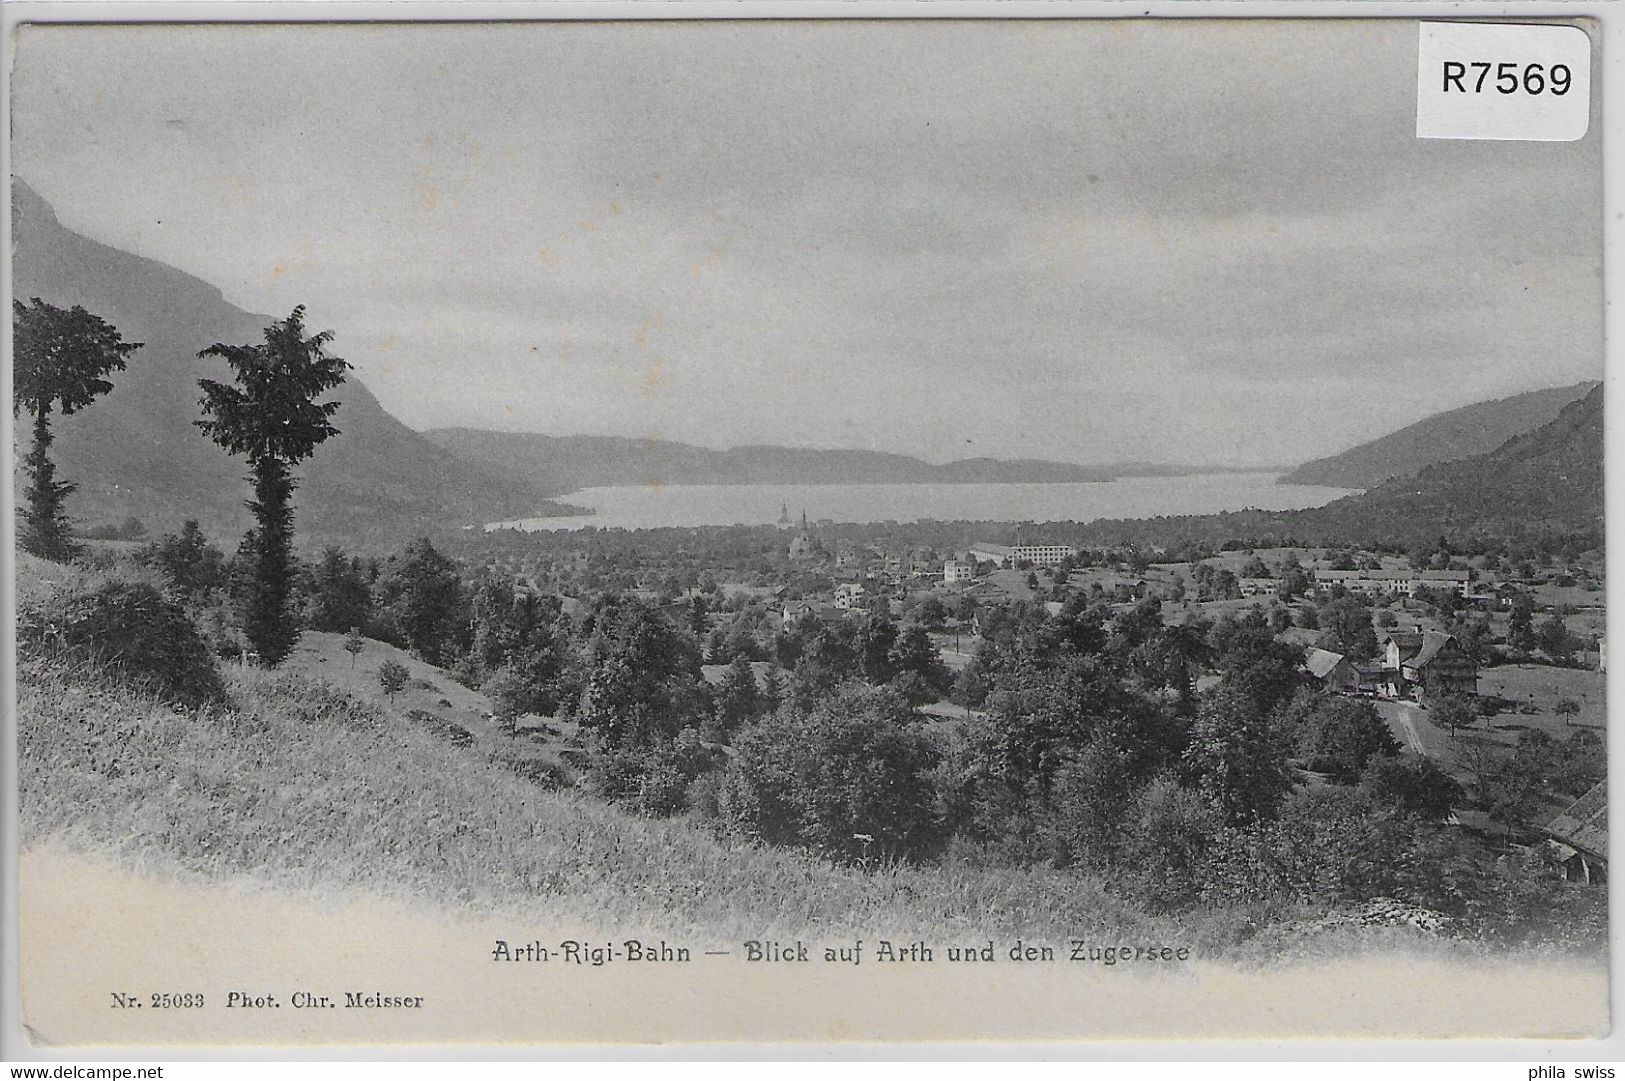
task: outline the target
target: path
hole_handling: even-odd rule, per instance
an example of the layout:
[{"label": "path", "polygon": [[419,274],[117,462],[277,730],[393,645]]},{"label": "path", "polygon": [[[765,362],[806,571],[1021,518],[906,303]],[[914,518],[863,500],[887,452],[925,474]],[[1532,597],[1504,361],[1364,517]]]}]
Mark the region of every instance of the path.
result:
[{"label": "path", "polygon": [[1415,723],[1415,716],[1420,707],[1410,703],[1394,701],[1379,701],[1377,707],[1379,712],[1389,724],[1391,730],[1397,728],[1396,734],[1401,734],[1416,754],[1424,756],[1428,753]]}]

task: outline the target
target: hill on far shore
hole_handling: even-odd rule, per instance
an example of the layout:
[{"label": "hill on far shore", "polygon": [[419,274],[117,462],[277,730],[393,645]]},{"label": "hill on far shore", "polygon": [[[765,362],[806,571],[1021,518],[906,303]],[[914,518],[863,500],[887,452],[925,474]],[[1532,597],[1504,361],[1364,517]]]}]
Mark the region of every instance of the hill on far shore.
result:
[{"label": "hill on far shore", "polygon": [[1599,384],[1593,380],[1562,387],[1551,388],[1480,403],[1433,415],[1388,435],[1330,457],[1310,461],[1279,478],[1280,483],[1316,485],[1362,489],[1374,488],[1393,478],[1413,476],[1429,466],[1491,452],[1515,436],[1531,432],[1555,418],[1564,407],[1579,399]]},{"label": "hill on far shore", "polygon": [[1217,514],[1090,522],[1069,533],[1070,542],[1091,546],[1131,543],[1154,546],[1194,540],[1216,543],[1244,537],[1260,543],[1288,542],[1321,545],[1417,544],[1443,536],[1458,539],[1476,536],[1500,538],[1568,537],[1587,547],[1603,543],[1604,484],[1603,385],[1595,384],[1583,397],[1564,406],[1554,418],[1534,430],[1510,438],[1490,452],[1426,467],[1414,476],[1398,478],[1318,507],[1287,511],[1247,510]]},{"label": "hill on far shore", "polygon": [[749,445],[720,450],[671,441],[613,436],[562,436],[446,427],[425,432],[427,438],[460,457],[490,469],[517,473],[555,491],[604,486],[650,484],[1015,483],[1109,481],[1118,474],[1110,467],[1091,467],[1048,460],[973,458],[938,465],[900,454],[861,450]]}]

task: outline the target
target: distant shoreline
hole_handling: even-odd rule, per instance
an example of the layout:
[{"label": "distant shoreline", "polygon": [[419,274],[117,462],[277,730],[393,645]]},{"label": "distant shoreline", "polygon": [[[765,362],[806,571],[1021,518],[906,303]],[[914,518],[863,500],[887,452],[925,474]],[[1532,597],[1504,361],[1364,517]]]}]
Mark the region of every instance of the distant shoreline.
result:
[{"label": "distant shoreline", "polygon": [[[963,477],[841,480],[837,479],[810,480],[738,477],[699,479],[627,481],[580,485],[555,491],[548,496],[551,501],[559,501],[589,490],[610,488],[623,489],[643,487],[658,489],[674,488],[776,486],[791,488],[823,487],[948,486],[993,485],[1003,486],[1073,484],[1109,484],[1131,479],[1168,479],[1188,477],[1245,475],[1270,476],[1275,483],[1298,483],[1284,480],[1296,466],[1247,467],[1243,466],[1208,467],[1188,467],[1168,466],[1164,472],[1154,467],[1146,467],[1144,471],[1124,471],[1108,476],[1057,479],[985,478]],[[1334,485],[1305,484],[1317,487],[1341,487]],[[577,508],[583,514],[593,513],[590,509]],[[561,515],[535,515],[534,517],[565,516]]]},{"label": "distant shoreline", "polygon": [[[1224,513],[1249,509],[1287,510],[1320,505],[1353,494],[1351,490],[1324,486],[1282,486],[1275,471],[1232,470],[1158,475],[1128,475],[1105,481],[881,481],[691,482],[591,485],[575,488],[556,497],[560,501],[595,504],[589,513],[577,514],[532,514],[485,523],[485,529],[551,530],[585,528],[707,528],[731,525],[758,527],[795,525],[804,511],[812,524],[859,525],[885,521],[977,521],[988,522],[1146,520],[1173,515]],[[1294,487],[1316,491],[1291,493]],[[1278,501],[1270,495],[1286,489]]]}]

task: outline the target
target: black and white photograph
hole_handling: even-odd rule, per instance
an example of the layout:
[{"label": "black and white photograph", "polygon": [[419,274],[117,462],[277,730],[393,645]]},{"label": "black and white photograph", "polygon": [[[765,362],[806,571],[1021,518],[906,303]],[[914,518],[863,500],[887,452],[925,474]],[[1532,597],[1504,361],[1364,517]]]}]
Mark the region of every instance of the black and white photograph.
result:
[{"label": "black and white photograph", "polygon": [[486,22],[27,22],[13,27],[9,96],[17,937],[21,1023],[33,1046],[491,1045],[1126,1039],[1598,1039],[1609,1032],[1603,106],[1592,20],[1165,18],[522,19]]}]

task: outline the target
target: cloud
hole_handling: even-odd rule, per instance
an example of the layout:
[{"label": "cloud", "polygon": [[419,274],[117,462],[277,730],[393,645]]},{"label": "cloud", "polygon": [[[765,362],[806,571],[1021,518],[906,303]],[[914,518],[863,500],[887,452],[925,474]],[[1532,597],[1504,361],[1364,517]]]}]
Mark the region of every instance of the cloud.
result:
[{"label": "cloud", "polygon": [[943,458],[968,452],[1097,460],[1150,457],[1277,462],[1324,454],[1449,406],[1601,372],[1600,137],[1569,144],[1458,143],[1414,139],[1415,24],[1399,20],[862,22],[560,23],[397,27],[24,28],[14,83],[15,163],[71,227],[199,274],[249,310],[278,311],[306,302],[389,407],[410,423],[655,434],[716,445],[756,442],[875,446]]}]

